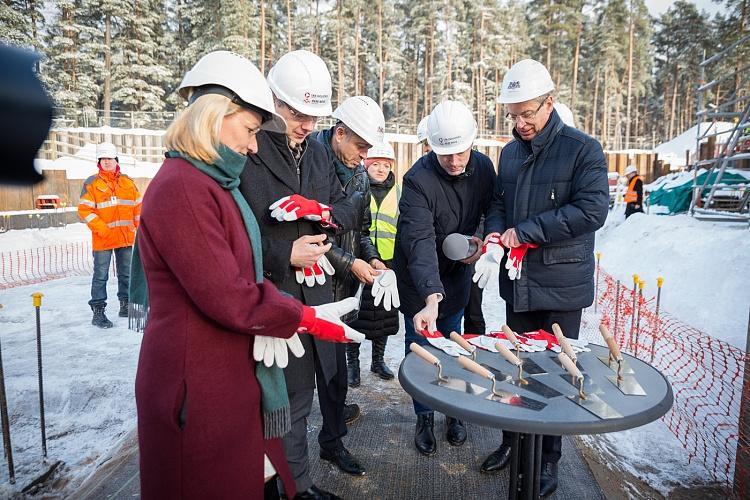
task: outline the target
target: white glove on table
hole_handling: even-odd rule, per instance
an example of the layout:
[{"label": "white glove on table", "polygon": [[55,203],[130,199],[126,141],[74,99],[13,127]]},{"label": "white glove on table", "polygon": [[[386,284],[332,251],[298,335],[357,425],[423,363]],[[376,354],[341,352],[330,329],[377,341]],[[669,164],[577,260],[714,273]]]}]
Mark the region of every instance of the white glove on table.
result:
[{"label": "white glove on table", "polygon": [[400,307],[400,300],[396,280],[396,276],[393,270],[382,270],[379,275],[375,277],[372,287],[372,295],[374,298],[374,304],[377,308],[382,301],[385,310],[390,311],[392,307],[396,308]]}]

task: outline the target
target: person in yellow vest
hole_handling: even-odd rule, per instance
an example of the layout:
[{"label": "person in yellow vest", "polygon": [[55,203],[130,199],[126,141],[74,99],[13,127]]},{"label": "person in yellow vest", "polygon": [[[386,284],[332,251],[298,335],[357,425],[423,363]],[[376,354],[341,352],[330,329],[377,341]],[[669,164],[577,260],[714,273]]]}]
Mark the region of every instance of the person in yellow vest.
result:
[{"label": "person in yellow vest", "polygon": [[643,182],[637,172],[637,168],[633,165],[628,165],[625,170],[625,174],[628,181],[628,186],[624,197],[624,201],[626,204],[625,216],[626,218],[635,213],[639,212],[643,213]]},{"label": "person in yellow vest", "polygon": [[[370,148],[365,163],[370,182],[371,201],[370,206],[372,219],[370,229],[370,237],[385,265],[390,268],[394,253],[400,191],[395,181],[395,176],[392,168],[396,158],[392,147],[387,141],[380,145]],[[391,380],[395,377],[384,361],[384,356],[388,337],[397,333],[399,328],[398,310],[394,306],[387,311],[383,304],[375,305],[371,290],[371,286],[367,286],[362,294],[360,310],[357,319],[351,326],[364,334],[372,343],[372,352],[371,371],[383,380]],[[359,386],[360,377],[359,369],[359,344],[346,344],[349,386]]]},{"label": "person in yellow vest", "polygon": [[112,252],[115,256],[118,282],[119,317],[128,317],[130,266],[132,248],[139,223],[141,206],[141,195],[133,180],[120,172],[119,160],[115,146],[107,141],[96,146],[98,174],[90,176],[84,183],[78,206],[79,217],[92,230],[92,240],[94,268],[89,305],[93,312],[92,325],[102,328],[110,328],[114,325],[105,314],[107,295],[106,287]]}]

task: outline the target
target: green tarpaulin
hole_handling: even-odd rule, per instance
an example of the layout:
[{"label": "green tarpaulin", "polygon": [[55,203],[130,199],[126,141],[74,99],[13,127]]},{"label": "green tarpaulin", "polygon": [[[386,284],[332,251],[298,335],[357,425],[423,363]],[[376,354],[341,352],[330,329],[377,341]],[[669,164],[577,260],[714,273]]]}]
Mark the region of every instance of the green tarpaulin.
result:
[{"label": "green tarpaulin", "polygon": [[[668,183],[670,187],[661,187],[650,193],[648,200],[649,205],[658,205],[667,207],[670,214],[685,212],[689,209],[692,196],[693,180],[691,175],[683,184],[675,185]],[[742,175],[725,172],[721,179],[721,183],[726,184],[737,184],[746,183],[750,180]],[[705,169],[697,175],[697,185],[702,187],[708,173]],[[711,184],[715,182],[718,172],[712,172],[708,186],[704,195],[710,190]]]}]

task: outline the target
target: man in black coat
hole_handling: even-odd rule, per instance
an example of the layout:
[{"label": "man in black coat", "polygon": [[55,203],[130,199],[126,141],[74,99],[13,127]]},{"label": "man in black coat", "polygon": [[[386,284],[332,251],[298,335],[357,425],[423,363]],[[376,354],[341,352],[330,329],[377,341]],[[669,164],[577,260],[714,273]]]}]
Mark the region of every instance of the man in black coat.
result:
[{"label": "man in black coat", "polygon": [[[433,150],[418,160],[404,176],[402,193],[400,201],[394,261],[402,312],[405,317],[405,353],[410,354],[409,345],[413,342],[426,346],[427,340],[418,332],[439,330],[446,338],[453,330],[460,333],[464,307],[468,303],[471,279],[471,265],[479,256],[479,251],[462,261],[449,260],[442,252],[442,241],[451,233],[474,235],[482,217],[488,210],[495,178],[495,172],[491,160],[484,155],[471,149],[477,133],[476,123],[469,109],[462,103],[455,101],[442,101],[431,113],[428,120],[428,141]],[[437,451],[434,433],[434,412],[428,407],[415,400],[414,407],[417,418],[415,445],[422,454],[431,455]],[[461,445],[466,439],[466,430],[460,420],[447,416],[447,440],[452,445]]]},{"label": "man in black coat", "polygon": [[[514,139],[501,150],[499,170],[490,210],[485,222],[485,242],[500,240],[506,249],[525,249],[527,244],[536,244],[539,248],[530,248],[508,273],[500,272],[500,294],[506,303],[506,322],[514,331],[523,332],[541,329],[552,332],[551,325],[557,322],[567,337],[578,338],[582,309],[591,305],[594,298],[594,233],[605,221],[608,209],[608,184],[605,158],[599,142],[576,129],[564,124],[554,109],[552,94],[554,85],[546,68],[535,60],[522,60],[505,73],[500,101],[507,104],[507,119],[514,122]],[[546,497],[557,488],[557,464],[561,455],[561,437],[545,436],[543,440],[540,494]],[[512,433],[504,432],[502,445],[486,459],[482,466],[484,473],[499,470],[508,465]]]},{"label": "man in black coat", "polygon": [[[276,110],[287,122],[287,133],[258,132],[259,153],[250,155],[241,177],[240,191],[248,202],[259,223],[262,236],[264,277],[281,289],[310,306],[333,302],[332,278],[310,270],[323,261],[332,244],[323,244],[333,233],[325,219],[344,230],[355,225],[355,213],[331,167],[333,161],[328,152],[320,143],[308,139],[319,116],[330,115],[331,80],[325,64],[318,56],[307,51],[294,51],[283,56],[270,71],[268,81],[274,94]],[[336,344],[315,339],[308,335],[299,335],[305,352],[300,359],[290,355],[288,365],[284,370],[291,411],[292,431],[283,437],[286,456],[295,479],[299,499],[333,499],[338,497],[315,486],[310,478],[307,439],[307,418],[311,410],[316,379],[330,382],[337,374]],[[303,197],[295,199],[308,206],[323,205],[320,214],[281,221],[271,215],[269,207],[281,199],[295,195]],[[322,411],[335,412],[336,402],[326,400],[326,391],[320,392]],[[300,276],[314,276],[312,280],[299,280]]]}]

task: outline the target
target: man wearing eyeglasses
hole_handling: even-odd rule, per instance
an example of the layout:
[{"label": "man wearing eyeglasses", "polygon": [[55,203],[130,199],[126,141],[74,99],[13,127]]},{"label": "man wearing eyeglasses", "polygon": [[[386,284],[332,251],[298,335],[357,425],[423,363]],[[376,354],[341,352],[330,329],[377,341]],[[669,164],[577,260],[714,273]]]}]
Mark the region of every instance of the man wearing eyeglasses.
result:
[{"label": "man wearing eyeglasses", "polygon": [[[500,242],[508,254],[505,267],[509,273],[500,272],[500,294],[506,304],[506,324],[519,333],[543,329],[550,332],[552,323],[558,323],[567,337],[578,338],[582,309],[591,305],[594,299],[594,232],[604,224],[608,209],[608,187],[606,162],[601,146],[595,139],[563,123],[554,107],[554,84],[547,69],[539,62],[528,59],[520,61],[508,70],[503,80],[500,101],[506,105],[506,118],[514,125],[513,140],[502,149],[492,203],[485,224],[485,244]],[[543,436],[540,496],[550,495],[557,488],[557,464],[561,455],[561,436]],[[504,432],[502,445],[485,460],[481,471],[492,472],[506,468],[510,458],[512,433]]]},{"label": "man wearing eyeglasses", "polygon": [[[319,117],[331,115],[331,77],[323,60],[309,51],[299,50],[284,54],[271,69],[267,79],[273,93],[276,111],[287,123],[286,134],[262,131],[257,134],[258,153],[249,155],[241,180],[240,190],[256,216],[262,235],[263,275],[280,289],[310,306],[333,302],[331,276],[334,271],[325,255],[332,246],[325,241],[334,228],[344,229],[354,227],[356,218],[351,203],[346,197],[333,169],[331,156],[321,144],[309,138]],[[338,368],[335,344],[330,342],[314,340],[308,335],[299,335],[305,353],[293,351],[284,370],[290,405],[291,431],[283,437],[285,453],[296,482],[297,499],[335,499],[339,497],[314,485],[310,476],[307,435],[307,418],[311,411],[316,379],[328,385],[336,378]],[[328,400],[326,390],[319,394],[322,411],[336,412],[338,403]],[[346,377],[345,363],[342,376]]]}]

